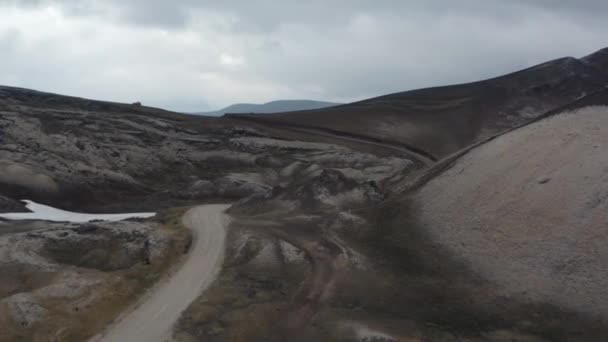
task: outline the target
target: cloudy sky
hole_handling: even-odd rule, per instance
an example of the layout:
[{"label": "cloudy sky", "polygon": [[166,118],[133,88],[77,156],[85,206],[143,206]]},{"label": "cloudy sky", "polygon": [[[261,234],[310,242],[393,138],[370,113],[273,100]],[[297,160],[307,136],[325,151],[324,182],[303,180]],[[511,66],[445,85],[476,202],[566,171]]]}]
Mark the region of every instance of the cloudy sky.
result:
[{"label": "cloudy sky", "polygon": [[608,0],[457,0],[310,0],[306,1],[246,0],[0,0],[0,84],[24,87],[90,98],[126,102],[141,101],[145,104],[181,111],[198,111],[214,109],[236,102],[263,102],[278,99],[298,99],[305,98],[346,102],[388,93],[424,87],[471,81],[495,76],[563,56],[580,57],[608,45]]}]

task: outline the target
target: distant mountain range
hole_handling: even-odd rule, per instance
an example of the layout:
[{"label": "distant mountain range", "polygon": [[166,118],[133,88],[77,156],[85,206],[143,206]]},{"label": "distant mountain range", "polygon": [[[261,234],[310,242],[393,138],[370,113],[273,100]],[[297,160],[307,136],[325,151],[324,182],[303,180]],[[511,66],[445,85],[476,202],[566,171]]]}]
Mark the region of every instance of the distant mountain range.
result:
[{"label": "distant mountain range", "polygon": [[200,112],[194,113],[201,115],[220,116],[229,113],[274,113],[310,110],[319,109],[339,105],[342,103],[338,103],[310,100],[279,100],[261,104],[256,104],[244,103],[234,104],[216,111],[204,112]]}]

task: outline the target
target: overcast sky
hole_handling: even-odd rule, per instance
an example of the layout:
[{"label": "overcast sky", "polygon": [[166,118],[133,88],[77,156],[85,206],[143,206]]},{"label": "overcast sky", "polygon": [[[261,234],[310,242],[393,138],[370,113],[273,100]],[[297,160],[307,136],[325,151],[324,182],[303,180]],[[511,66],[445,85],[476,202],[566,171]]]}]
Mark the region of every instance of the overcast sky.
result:
[{"label": "overcast sky", "polygon": [[313,99],[346,102],[394,92],[424,87],[472,81],[495,76],[563,56],[581,57],[608,45],[608,1],[604,0],[442,0],[310,0],[306,1],[274,0],[208,0],[0,0],[0,84],[91,98],[124,102],[140,101],[145,104],[181,111],[200,111],[214,109],[238,102],[263,102],[279,99]]}]

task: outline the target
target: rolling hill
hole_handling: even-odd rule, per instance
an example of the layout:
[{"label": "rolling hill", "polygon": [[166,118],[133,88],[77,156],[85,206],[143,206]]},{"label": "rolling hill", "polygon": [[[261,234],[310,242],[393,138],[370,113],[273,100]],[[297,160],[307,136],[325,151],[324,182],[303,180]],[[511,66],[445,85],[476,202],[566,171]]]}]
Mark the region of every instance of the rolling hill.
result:
[{"label": "rolling hill", "polygon": [[279,113],[264,115],[231,115],[231,117],[276,127],[308,129],[389,142],[415,147],[438,159],[476,142],[481,141],[504,130],[524,124],[547,112],[568,104],[585,96],[604,89],[608,83],[608,54],[605,49],[581,59],[569,57],[555,60],[507,75],[487,80],[466,84],[416,90],[392,94],[334,107],[303,112]]}]

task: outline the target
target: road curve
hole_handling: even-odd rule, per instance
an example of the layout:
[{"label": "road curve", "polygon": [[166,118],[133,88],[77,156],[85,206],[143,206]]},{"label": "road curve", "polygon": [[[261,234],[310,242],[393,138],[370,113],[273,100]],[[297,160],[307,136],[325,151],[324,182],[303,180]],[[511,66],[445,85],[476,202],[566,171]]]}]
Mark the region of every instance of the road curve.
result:
[{"label": "road curve", "polygon": [[229,205],[203,205],[191,209],[185,214],[182,220],[185,225],[193,231],[193,239],[191,249],[181,267],[169,278],[161,282],[145,294],[136,306],[121,316],[103,332],[90,340],[92,342],[114,342],[119,341],[140,342],[163,342],[172,340],[172,328],[182,312],[212,283],[219,273],[223,261],[226,232],[225,228],[229,219],[224,213]]}]

